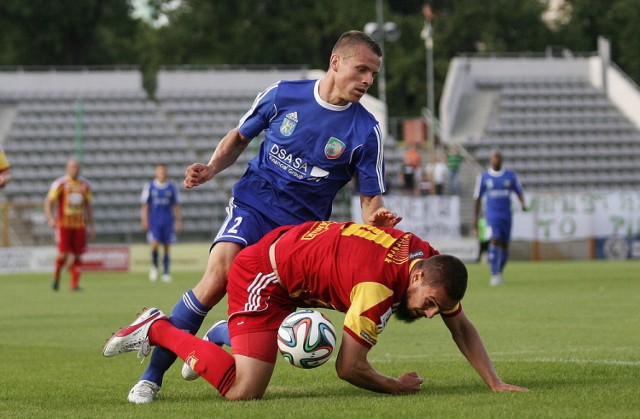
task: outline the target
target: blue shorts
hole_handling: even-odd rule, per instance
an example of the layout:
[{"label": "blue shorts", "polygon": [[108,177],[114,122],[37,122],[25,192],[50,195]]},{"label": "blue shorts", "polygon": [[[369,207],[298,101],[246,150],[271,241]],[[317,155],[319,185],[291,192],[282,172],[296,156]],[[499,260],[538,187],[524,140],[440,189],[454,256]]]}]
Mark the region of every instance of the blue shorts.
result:
[{"label": "blue shorts", "polygon": [[162,244],[166,244],[175,243],[177,240],[174,227],[174,222],[155,225],[150,225],[147,234],[147,240],[149,243],[154,242],[158,242]]},{"label": "blue shorts", "polygon": [[506,243],[510,241],[512,225],[512,220],[503,218],[491,219],[487,218],[487,237],[490,239],[498,239]]},{"label": "blue shorts", "polygon": [[267,233],[280,226],[280,225],[271,221],[264,215],[258,211],[237,201],[232,196],[226,209],[227,215],[211,246],[212,247],[219,242],[232,242],[237,243],[245,247],[253,244],[260,240]]}]

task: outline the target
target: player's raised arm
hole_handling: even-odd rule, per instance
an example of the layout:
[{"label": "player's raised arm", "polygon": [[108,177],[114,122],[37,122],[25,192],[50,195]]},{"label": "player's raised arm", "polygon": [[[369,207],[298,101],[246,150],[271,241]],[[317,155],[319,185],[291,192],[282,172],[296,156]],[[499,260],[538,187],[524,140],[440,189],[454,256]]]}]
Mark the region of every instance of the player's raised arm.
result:
[{"label": "player's raised arm", "polygon": [[214,151],[210,160],[207,164],[197,163],[193,164],[187,168],[185,175],[184,186],[189,189],[196,186],[203,184],[210,180],[216,175],[234,163],[246,148],[251,140],[245,137],[240,133],[238,128],[233,128],[219,143]]},{"label": "player's raised arm", "polygon": [[406,394],[419,392],[423,381],[415,372],[406,373],[397,379],[383,375],[376,371],[367,360],[367,355],[370,349],[357,341],[351,335],[344,333],[336,363],[336,369],[338,377],[358,387],[368,390],[381,393],[399,394]]},{"label": "player's raised arm", "polygon": [[453,339],[460,350],[480,376],[494,392],[516,391],[523,392],[529,391],[526,388],[504,383],[497,374],[487,353],[480,337],[476,329],[469,319],[465,315],[464,311],[462,311],[454,317],[449,317],[441,316],[444,322],[451,332]]}]

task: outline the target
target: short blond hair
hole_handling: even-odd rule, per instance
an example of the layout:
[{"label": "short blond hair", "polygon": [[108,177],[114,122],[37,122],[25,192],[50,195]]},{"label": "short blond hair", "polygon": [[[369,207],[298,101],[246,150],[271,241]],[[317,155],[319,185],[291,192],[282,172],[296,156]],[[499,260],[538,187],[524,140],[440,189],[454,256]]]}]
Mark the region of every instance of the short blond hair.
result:
[{"label": "short blond hair", "polygon": [[348,49],[352,49],[359,45],[363,45],[367,47],[379,57],[382,57],[382,49],[376,41],[364,32],[356,30],[351,30],[342,34],[334,46],[331,54],[337,54]]}]

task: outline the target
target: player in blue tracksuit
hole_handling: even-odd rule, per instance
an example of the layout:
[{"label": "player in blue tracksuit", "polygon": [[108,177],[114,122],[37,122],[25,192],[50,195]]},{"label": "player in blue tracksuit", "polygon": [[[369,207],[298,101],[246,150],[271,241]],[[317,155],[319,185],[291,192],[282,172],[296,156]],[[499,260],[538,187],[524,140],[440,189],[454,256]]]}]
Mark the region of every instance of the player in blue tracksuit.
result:
[{"label": "player in blue tracksuit", "polygon": [[[305,221],[329,219],[334,197],[341,188],[354,177],[358,180],[363,221],[372,225],[393,227],[402,219],[384,208],[381,196],[384,192],[383,139],[377,121],[359,102],[373,82],[381,66],[381,49],[369,36],[359,31],[350,31],[342,35],[332,51],[327,72],[320,80],[280,81],[258,95],[252,106],[239,122],[218,144],[208,164],[194,164],[186,170],[184,184],[188,189],[203,184],[234,163],[252,139],[264,131],[264,138],[258,155],[250,163],[244,175],[233,188],[225,219],[213,243],[205,273],[196,287],[184,294],[171,313],[170,320],[178,328],[196,333],[208,312],[225,294],[227,273],[234,258],[244,247],[255,243],[268,232],[281,225],[297,224]],[[175,354],[156,347],[148,367],[138,383],[130,390],[128,401],[135,403],[152,402],[161,386],[164,373],[175,360]]]},{"label": "player in blue tracksuit", "polygon": [[488,254],[491,277],[491,285],[503,285],[502,273],[509,256],[508,247],[511,235],[512,221],[511,192],[515,193],[524,211],[527,211],[522,186],[515,172],[502,168],[502,153],[495,149],[490,156],[490,168],[478,176],[474,193],[475,204],[474,209],[474,226],[478,226],[478,219],[480,211],[482,198],[485,197],[485,213],[487,233],[489,241]]},{"label": "player in blue tracksuit", "polygon": [[141,221],[142,229],[147,232],[147,239],[150,244],[152,267],[149,274],[150,281],[155,282],[158,277],[159,253],[159,244],[163,245],[163,273],[161,278],[165,282],[171,282],[170,269],[170,244],[176,242],[176,231],[182,230],[181,208],[181,201],[177,186],[167,179],[167,169],[165,165],[160,164],[155,167],[155,178],[144,185],[141,197]]}]

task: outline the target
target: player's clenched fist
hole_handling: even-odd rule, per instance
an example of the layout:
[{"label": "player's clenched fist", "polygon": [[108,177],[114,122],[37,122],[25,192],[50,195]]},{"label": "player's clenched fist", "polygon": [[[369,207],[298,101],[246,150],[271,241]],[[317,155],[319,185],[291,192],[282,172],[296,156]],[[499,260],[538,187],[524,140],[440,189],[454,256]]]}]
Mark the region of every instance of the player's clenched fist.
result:
[{"label": "player's clenched fist", "polygon": [[423,380],[417,373],[413,372],[408,372],[399,377],[398,380],[400,387],[398,394],[416,393],[420,391]]},{"label": "player's clenched fist", "polygon": [[199,163],[195,163],[190,166],[186,169],[185,174],[184,186],[189,189],[193,187],[198,186],[212,179],[214,175],[212,169],[208,166],[204,164]]}]

